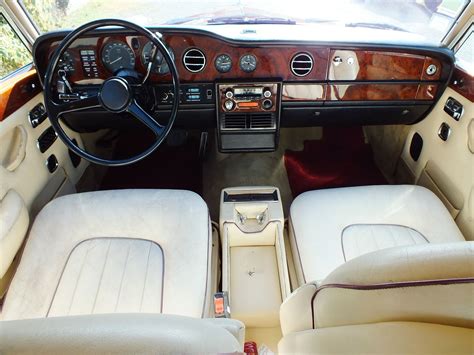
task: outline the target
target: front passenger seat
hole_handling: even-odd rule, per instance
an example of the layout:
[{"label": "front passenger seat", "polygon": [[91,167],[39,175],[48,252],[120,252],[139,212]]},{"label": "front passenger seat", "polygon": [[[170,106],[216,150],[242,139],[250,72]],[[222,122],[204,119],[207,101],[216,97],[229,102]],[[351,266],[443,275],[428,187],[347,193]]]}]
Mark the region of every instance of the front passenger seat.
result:
[{"label": "front passenger seat", "polygon": [[44,208],[35,220],[18,269],[7,294],[2,312],[2,320],[9,320],[112,313],[162,313],[202,318],[208,315],[211,296],[211,252],[212,244],[210,220],[206,204],[197,194],[188,191],[168,190],[118,190],[75,194],[55,199]]},{"label": "front passenger seat", "polygon": [[279,310],[283,337],[278,346],[280,353],[302,353],[325,354],[332,353],[349,354],[360,353],[395,354],[472,354],[474,347],[474,241],[389,248],[363,255],[344,264],[335,270],[319,285],[313,282],[302,286],[286,299]]}]

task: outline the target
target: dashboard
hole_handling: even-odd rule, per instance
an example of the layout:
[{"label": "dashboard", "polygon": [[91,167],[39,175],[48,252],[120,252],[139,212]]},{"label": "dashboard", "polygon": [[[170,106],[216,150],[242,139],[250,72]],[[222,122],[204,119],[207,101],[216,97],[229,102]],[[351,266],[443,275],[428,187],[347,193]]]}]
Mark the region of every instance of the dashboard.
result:
[{"label": "dashboard", "polygon": [[[310,126],[329,124],[411,124],[423,119],[443,92],[453,72],[453,54],[449,49],[426,46],[334,42],[237,40],[204,30],[188,29],[157,28],[172,57],[176,65],[181,83],[180,106],[177,123],[186,127],[206,128],[217,127],[224,135],[227,122],[239,133],[250,132],[251,113],[273,115],[268,121],[267,130],[274,133],[281,127]],[[64,54],[60,63],[61,69],[73,85],[97,85],[120,69],[133,70],[144,76],[155,49],[148,40],[123,30],[103,29],[77,40]],[[162,54],[158,52],[149,79],[154,85],[150,108],[160,114],[168,112],[172,98],[170,89],[171,75]],[[49,59],[57,45],[68,32],[57,32],[41,36],[34,45],[34,58],[41,80],[45,73]],[[104,118],[89,114],[90,122],[86,129],[93,130]],[[257,133],[262,134],[266,127],[262,124]],[[241,127],[236,121],[240,113]],[[74,129],[74,117],[69,122]]]}]

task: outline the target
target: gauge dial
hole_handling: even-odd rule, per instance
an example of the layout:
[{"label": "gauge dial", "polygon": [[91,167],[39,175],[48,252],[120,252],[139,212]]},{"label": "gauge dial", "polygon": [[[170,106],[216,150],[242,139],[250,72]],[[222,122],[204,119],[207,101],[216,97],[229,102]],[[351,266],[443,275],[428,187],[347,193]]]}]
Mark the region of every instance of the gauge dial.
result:
[{"label": "gauge dial", "polygon": [[64,70],[66,73],[70,73],[70,74],[74,73],[75,69],[75,63],[74,58],[72,53],[68,51],[67,51],[65,52],[64,52],[59,61],[58,67],[60,70]]},{"label": "gauge dial", "polygon": [[221,54],[216,58],[215,62],[215,66],[218,71],[222,73],[226,73],[230,71],[232,67],[232,60],[230,56],[226,54]]},{"label": "gauge dial", "polygon": [[108,42],[104,47],[102,51],[102,61],[104,65],[110,72],[114,73],[121,69],[133,69],[135,66],[135,56],[131,48],[126,44],[122,42]]},{"label": "gauge dial", "polygon": [[247,54],[243,56],[242,56],[240,60],[240,68],[245,72],[249,73],[255,70],[257,65],[257,60],[255,56],[251,54]]},{"label": "gauge dial", "polygon": [[[166,74],[170,72],[169,67],[161,51],[159,51],[156,57],[156,60],[154,64],[153,72],[160,74]],[[151,59],[153,45],[152,42],[148,42],[143,48],[141,55],[141,62],[146,68]],[[173,61],[175,59],[173,51],[169,47],[168,50]]]}]

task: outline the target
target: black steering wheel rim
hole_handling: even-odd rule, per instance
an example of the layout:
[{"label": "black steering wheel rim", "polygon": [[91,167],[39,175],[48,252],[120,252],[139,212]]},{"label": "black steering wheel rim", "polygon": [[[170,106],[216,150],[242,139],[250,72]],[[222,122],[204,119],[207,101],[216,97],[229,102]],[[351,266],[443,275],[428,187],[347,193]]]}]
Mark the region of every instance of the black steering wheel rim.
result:
[{"label": "black steering wheel rim", "polygon": [[[122,166],[132,164],[143,159],[152,153],[163,143],[170,131],[176,119],[179,106],[179,79],[177,70],[174,62],[167,48],[157,35],[147,29],[133,23],[124,20],[114,19],[100,19],[85,24],[77,28],[68,34],[61,42],[56,49],[48,66],[44,80],[44,93],[45,105],[49,120],[62,142],[73,152],[88,161],[96,164],[108,166]],[[95,107],[104,107],[100,95],[100,90],[96,98],[79,100],[81,105],[86,105],[79,108],[79,104],[74,101],[64,106],[72,107],[69,111],[61,111],[60,106],[55,101],[53,91],[53,80],[58,67],[59,61],[63,54],[69,47],[72,43],[83,35],[95,29],[106,26],[117,26],[132,30],[145,37],[153,43],[162,54],[170,70],[172,79],[173,101],[169,118],[166,125],[162,126],[150,115],[139,106],[135,100],[128,106],[126,111],[137,117],[137,115],[147,115],[139,118],[145,125],[153,131],[157,137],[155,142],[146,150],[132,157],[118,160],[106,159],[98,157],[82,149],[77,145],[73,141],[64,130],[59,122],[61,115],[68,112],[84,110]],[[112,76],[106,80],[119,77]],[[162,127],[159,132],[158,127]]]}]

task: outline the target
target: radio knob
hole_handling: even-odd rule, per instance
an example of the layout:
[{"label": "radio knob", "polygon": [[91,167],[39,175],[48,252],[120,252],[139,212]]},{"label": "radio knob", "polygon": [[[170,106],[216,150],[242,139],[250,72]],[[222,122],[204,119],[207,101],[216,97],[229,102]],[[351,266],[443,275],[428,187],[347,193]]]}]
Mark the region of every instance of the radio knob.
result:
[{"label": "radio knob", "polygon": [[267,89],[268,90],[265,90],[263,95],[264,95],[265,98],[270,98],[272,96],[272,92],[271,91]]},{"label": "radio knob", "polygon": [[233,97],[233,92],[231,90],[227,90],[229,91],[226,91],[225,96],[230,99],[231,98]]},{"label": "radio knob", "polygon": [[267,99],[262,102],[262,107],[266,110],[268,110],[272,108],[273,106],[273,102],[269,99]]},{"label": "radio knob", "polygon": [[234,107],[234,102],[231,100],[227,100],[224,102],[224,106],[227,111],[231,111]]}]

